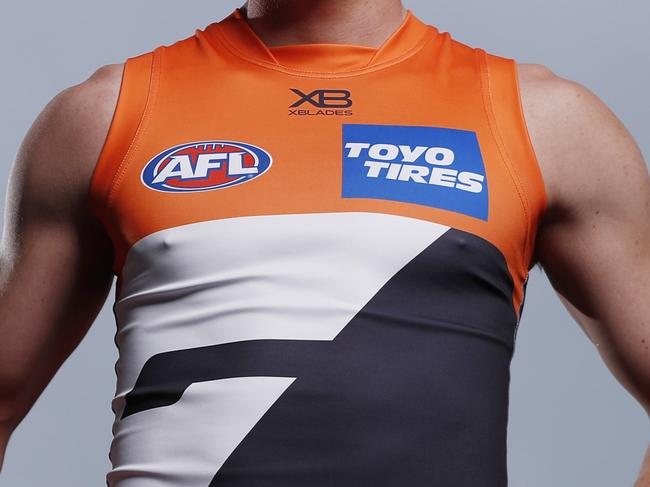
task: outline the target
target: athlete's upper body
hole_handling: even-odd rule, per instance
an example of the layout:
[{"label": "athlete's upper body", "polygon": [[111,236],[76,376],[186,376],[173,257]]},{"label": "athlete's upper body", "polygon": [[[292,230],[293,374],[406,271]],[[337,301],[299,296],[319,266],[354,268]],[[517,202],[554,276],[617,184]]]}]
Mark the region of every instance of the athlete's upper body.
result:
[{"label": "athlete's upper body", "polygon": [[[304,2],[250,0],[243,8],[183,41],[99,70],[88,81],[62,92],[45,108],[25,138],[10,177],[1,251],[0,332],[0,462],[11,434],[94,321],[117,275],[116,302],[118,359],[112,468],[106,482],[113,487],[251,485],[506,485],[505,455],[508,373],[529,270],[539,262],[560,297],[620,381],[650,413],[650,225],[649,177],[640,150],[617,117],[590,90],[539,65],[522,64],[470,48],[420,21],[397,0]],[[636,485],[650,487],[650,457]],[[57,172],[39,170],[56,162]]]}]

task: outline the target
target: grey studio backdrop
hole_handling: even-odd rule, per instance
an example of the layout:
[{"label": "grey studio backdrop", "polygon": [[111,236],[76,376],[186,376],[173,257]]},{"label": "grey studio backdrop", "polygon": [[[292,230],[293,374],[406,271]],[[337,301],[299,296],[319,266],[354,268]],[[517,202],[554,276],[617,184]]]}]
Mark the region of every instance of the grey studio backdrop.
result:
[{"label": "grey studio backdrop", "polygon": [[[614,379],[587,338],[562,307],[543,273],[537,269],[532,273],[512,367],[509,449],[510,486],[517,487],[632,487],[650,434],[647,416],[633,398]],[[594,91],[613,109],[637,139],[647,160],[650,155],[650,134],[647,121],[650,114],[650,35],[646,25],[650,15],[650,5],[647,1],[571,0],[436,1],[412,0],[405,4],[424,20],[465,43],[524,62],[544,63],[560,75],[580,82]],[[243,2],[196,0],[190,2],[163,0],[92,2],[77,0],[41,1],[1,2],[0,7],[0,53],[3,61],[0,82],[0,182],[4,194],[10,166],[23,135],[44,104],[59,91],[88,77],[97,66],[115,62],[190,35],[194,29],[221,18]],[[115,328],[111,309],[114,287],[105,306],[86,338],[62,367],[11,439],[0,480],[0,487],[51,485],[77,487],[105,485],[113,416],[109,405],[115,388],[114,364],[118,354],[113,341]]]}]

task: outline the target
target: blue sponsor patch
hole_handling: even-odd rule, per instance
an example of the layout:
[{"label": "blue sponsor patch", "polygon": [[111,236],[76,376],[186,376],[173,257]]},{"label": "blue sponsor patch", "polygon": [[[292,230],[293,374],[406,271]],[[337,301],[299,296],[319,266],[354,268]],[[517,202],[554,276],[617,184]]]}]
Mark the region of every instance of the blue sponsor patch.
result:
[{"label": "blue sponsor patch", "polygon": [[343,124],[343,171],[342,198],[372,198],[413,203],[457,212],[488,221],[488,189],[485,168],[476,133],[472,131],[434,127],[352,124]]}]

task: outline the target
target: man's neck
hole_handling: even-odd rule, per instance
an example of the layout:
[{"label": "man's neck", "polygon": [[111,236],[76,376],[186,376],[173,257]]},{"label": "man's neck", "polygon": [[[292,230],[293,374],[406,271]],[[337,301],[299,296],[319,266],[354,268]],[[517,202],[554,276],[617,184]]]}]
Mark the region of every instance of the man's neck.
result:
[{"label": "man's neck", "polygon": [[262,41],[269,47],[292,44],[301,44],[324,43],[361,45],[375,48],[380,46],[398,27],[405,17],[406,11],[400,0],[248,0],[242,9],[251,27]]}]

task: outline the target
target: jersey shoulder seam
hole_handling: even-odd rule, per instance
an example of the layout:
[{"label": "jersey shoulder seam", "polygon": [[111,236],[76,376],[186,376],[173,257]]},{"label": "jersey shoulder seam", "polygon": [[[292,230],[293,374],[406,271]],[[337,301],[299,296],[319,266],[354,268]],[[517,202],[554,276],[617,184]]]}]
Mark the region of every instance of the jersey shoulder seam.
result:
[{"label": "jersey shoulder seam", "polygon": [[529,249],[531,233],[530,229],[531,223],[530,201],[525,193],[523,184],[510,155],[500,130],[494,110],[494,102],[492,94],[492,79],[487,59],[488,53],[484,50],[480,48],[475,48],[475,52],[478,58],[478,62],[480,70],[481,88],[484,107],[491,133],[496,143],[502,158],[517,192],[518,198],[522,207],[525,224],[525,249],[524,254],[526,262],[523,263],[528,272]]},{"label": "jersey shoulder seam", "polygon": [[151,52],[152,59],[149,76],[149,84],[146,93],[146,98],[137,128],[126,152],[119,165],[111,183],[106,201],[107,209],[110,208],[114,200],[116,192],[125,175],[127,169],[131,160],[132,156],[137,150],[148,125],[150,119],[153,106],[156,98],[162,66],[162,54],[163,48],[160,47]]}]

